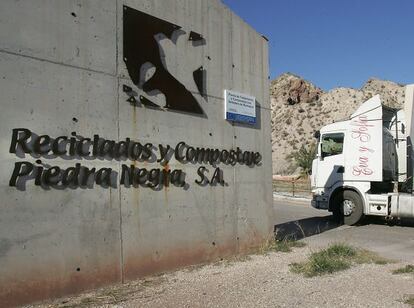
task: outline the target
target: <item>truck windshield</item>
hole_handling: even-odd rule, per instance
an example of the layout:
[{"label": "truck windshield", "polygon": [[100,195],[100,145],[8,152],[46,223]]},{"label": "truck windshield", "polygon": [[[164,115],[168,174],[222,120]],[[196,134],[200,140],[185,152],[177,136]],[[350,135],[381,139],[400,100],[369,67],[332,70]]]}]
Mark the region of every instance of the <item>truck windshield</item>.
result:
[{"label": "truck windshield", "polygon": [[341,154],[343,150],[343,146],[344,134],[342,133],[334,133],[330,134],[326,134],[322,136],[321,149],[321,156],[324,157],[336,155]]}]

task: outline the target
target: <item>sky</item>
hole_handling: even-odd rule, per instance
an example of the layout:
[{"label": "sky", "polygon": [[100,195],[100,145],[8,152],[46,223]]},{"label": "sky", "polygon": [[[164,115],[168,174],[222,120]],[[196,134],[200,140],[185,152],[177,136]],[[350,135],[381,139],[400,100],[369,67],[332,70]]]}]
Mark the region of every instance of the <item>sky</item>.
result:
[{"label": "sky", "polygon": [[222,0],[228,7],[259,32],[269,38],[270,78],[274,79],[285,71],[299,75],[325,90],[340,86],[345,87],[360,88],[371,76],[404,84],[414,83],[414,0],[250,0]]}]

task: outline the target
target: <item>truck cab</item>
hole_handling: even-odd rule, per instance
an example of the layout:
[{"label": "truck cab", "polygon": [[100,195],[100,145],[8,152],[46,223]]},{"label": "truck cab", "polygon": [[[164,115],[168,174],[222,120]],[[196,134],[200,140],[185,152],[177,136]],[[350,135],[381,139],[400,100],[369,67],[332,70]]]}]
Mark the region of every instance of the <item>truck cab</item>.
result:
[{"label": "truck cab", "polygon": [[[336,218],[349,225],[356,224],[366,215],[397,217],[402,214],[407,216],[414,212],[411,180],[412,176],[411,167],[411,155],[406,155],[412,152],[411,144],[410,131],[407,127],[405,110],[412,110],[414,86],[408,86],[406,92],[406,102],[404,110],[395,109],[383,105],[378,94],[361,105],[347,120],[334,123],[324,126],[315,135],[317,139],[317,153],[312,165],[311,183],[313,196],[311,205],[316,208],[331,211]],[[404,213],[400,209],[402,199],[406,203]]]}]

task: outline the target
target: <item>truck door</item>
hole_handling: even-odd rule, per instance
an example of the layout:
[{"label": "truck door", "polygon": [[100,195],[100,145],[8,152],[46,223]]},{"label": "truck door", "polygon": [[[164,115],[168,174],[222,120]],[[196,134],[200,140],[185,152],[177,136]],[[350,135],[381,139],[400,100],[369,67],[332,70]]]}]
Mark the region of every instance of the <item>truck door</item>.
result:
[{"label": "truck door", "polygon": [[318,165],[317,169],[316,182],[316,187],[321,188],[328,188],[332,186],[339,181],[343,181],[344,165],[344,156],[343,152],[344,140],[344,132],[336,132],[334,133],[327,133],[322,135],[318,150]]}]

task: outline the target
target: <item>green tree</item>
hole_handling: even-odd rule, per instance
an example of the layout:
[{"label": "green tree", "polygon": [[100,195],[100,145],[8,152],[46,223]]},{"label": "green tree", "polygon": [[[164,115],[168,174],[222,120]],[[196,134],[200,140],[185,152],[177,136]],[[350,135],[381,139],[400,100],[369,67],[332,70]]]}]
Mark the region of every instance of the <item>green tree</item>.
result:
[{"label": "green tree", "polygon": [[313,158],[314,160],[316,153],[316,148],[315,144],[311,144],[308,148],[304,145],[300,146],[302,147],[297,151],[293,152],[290,156],[290,158],[294,160],[294,164],[302,169],[302,175],[309,175],[311,172]]}]

